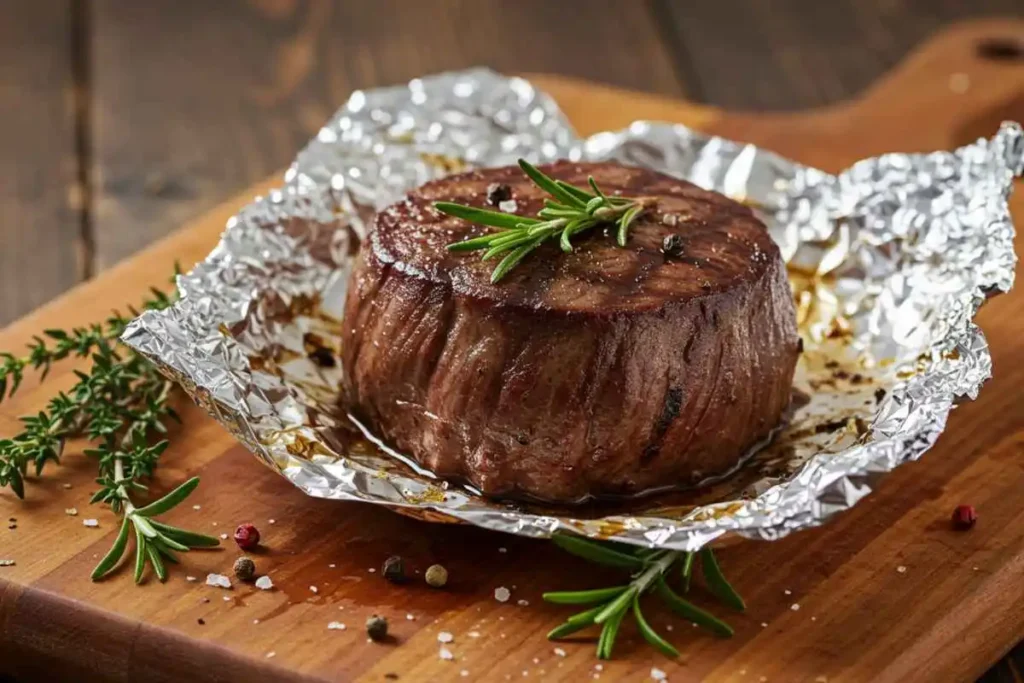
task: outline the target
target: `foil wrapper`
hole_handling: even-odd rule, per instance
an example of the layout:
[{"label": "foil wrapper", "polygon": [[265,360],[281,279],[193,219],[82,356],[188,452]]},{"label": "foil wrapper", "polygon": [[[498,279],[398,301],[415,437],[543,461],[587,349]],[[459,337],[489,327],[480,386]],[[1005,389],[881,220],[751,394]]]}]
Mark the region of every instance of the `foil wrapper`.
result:
[{"label": "foil wrapper", "polygon": [[[145,313],[126,330],[123,341],[156,362],[262,461],[311,496],[378,503],[427,520],[464,523],[538,538],[562,531],[632,543],[692,550],[728,535],[772,539],[822,523],[864,498],[885,472],[919,457],[936,441],[956,400],[975,396],[992,371],[984,334],[971,320],[988,295],[1010,290],[1014,277],[1013,229],[1006,200],[1024,164],[1024,134],[1018,124],[1006,123],[993,137],[953,151],[914,155],[895,153],[863,160],[836,176],[798,164],[765,150],[665,123],[636,122],[626,129],[579,139],[553,100],[526,81],[481,69],[420,78],[404,86],[356,92],[297,158],[279,189],[257,199],[229,221],[220,243],[207,259],[177,281],[180,299],[171,309]],[[521,156],[532,161],[613,159],[670,173],[754,206],[780,245],[790,273],[805,350],[797,371],[795,412],[773,441],[730,475],[685,491],[587,507],[564,508],[488,500],[469,487],[442,482],[379,442],[338,409],[339,364],[336,360],[344,297],[351,263],[368,220],[378,210],[429,179],[472,167],[508,165]]]}]

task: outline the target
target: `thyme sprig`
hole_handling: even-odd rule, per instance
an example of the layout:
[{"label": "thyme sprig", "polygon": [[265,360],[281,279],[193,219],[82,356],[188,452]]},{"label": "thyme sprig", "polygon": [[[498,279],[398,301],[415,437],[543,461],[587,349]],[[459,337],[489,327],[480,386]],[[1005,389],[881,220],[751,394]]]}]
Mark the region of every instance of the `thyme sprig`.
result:
[{"label": "thyme sprig", "polygon": [[[38,477],[50,462],[59,462],[68,438],[84,437],[95,445],[83,452],[96,460],[99,488],[89,502],[107,504],[124,518],[115,544],[92,573],[94,581],[110,573],[122,558],[132,529],[136,539],[136,582],[140,581],[148,563],[162,581],[167,577],[165,561],[175,562],[174,552],[218,545],[217,539],[189,532],[151,519],[180,503],[198,485],[198,479],[191,480],[160,499],[142,508],[135,508],[131,496],[148,490],[143,482],[151,476],[169,442],[158,437],[166,433],[168,422],[179,418],[169,403],[175,384],[161,374],[153,364],[130,349],[119,347],[117,341],[131,319],[115,311],[105,322],[69,330],[49,329],[33,339],[22,357],[0,351],[0,403],[15,394],[29,369],[45,378],[54,363],[71,357],[88,358],[93,362],[88,371],[75,370],[77,381],[69,390],[52,397],[43,411],[20,418],[23,431],[11,437],[0,439],[0,487],[8,486],[22,499],[25,495],[25,482],[30,466]],[[157,311],[174,303],[172,298],[155,288],[143,307]],[[129,307],[130,316],[138,316],[138,310]]]},{"label": "thyme sprig", "polygon": [[706,586],[725,604],[738,611],[746,609],[743,600],[725,578],[711,549],[702,549],[699,553],[641,548],[632,549],[624,545],[594,541],[575,536],[557,535],[552,540],[566,551],[598,564],[632,571],[630,583],[601,589],[544,593],[543,598],[548,602],[570,605],[597,605],[572,616],[548,633],[548,639],[556,640],[595,625],[601,627],[597,645],[597,656],[601,659],[610,659],[619,628],[628,613],[632,613],[641,634],[648,643],[670,658],[677,658],[681,655],[676,648],[655,631],[642,613],[641,596],[654,592],[667,607],[681,616],[721,637],[732,637],[733,629],[725,622],[681,597],[670,585],[668,575],[673,566],[681,565],[682,591],[688,593],[695,556],[699,555]]},{"label": "thyme sprig", "polygon": [[477,224],[498,228],[498,232],[446,245],[450,251],[469,251],[484,250],[482,260],[486,261],[504,255],[491,274],[491,283],[498,282],[527,255],[546,241],[557,237],[562,251],[568,253],[573,251],[572,238],[597,226],[611,224],[615,226],[617,243],[624,247],[627,243],[629,228],[635,220],[651,203],[651,199],[607,196],[600,188],[592,176],[587,179],[591,191],[551,178],[525,160],[519,159],[519,165],[532,182],[551,196],[535,218],[483,209],[450,202],[436,202],[433,207],[444,213]]}]

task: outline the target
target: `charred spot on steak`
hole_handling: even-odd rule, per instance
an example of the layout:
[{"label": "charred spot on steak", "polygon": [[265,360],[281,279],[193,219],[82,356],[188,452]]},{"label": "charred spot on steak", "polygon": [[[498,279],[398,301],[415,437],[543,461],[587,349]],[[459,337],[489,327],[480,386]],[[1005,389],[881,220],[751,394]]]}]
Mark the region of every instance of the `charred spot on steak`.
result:
[{"label": "charred spot on steak", "polygon": [[[484,208],[492,186],[507,186],[520,216],[535,216],[546,197],[517,167],[480,170],[429,182],[377,215],[356,260],[347,295],[341,349],[346,405],[382,438],[440,476],[468,481],[488,495],[574,502],[607,494],[635,493],[676,483],[680,485],[731,469],[743,455],[772,432],[789,403],[799,345],[793,304],[780,253],[763,224],[743,205],[662,173],[613,163],[581,164],[561,162],[541,167],[550,177],[583,187],[591,174],[608,196],[650,197],[650,206],[634,221],[625,248],[602,228],[579,236],[571,253],[562,253],[556,240],[541,245],[496,285],[489,282],[494,263],[480,261],[479,254],[450,252],[445,245],[486,234],[490,229],[442,214],[432,204],[443,200]],[[675,234],[682,258],[666,258],[665,242]]]}]

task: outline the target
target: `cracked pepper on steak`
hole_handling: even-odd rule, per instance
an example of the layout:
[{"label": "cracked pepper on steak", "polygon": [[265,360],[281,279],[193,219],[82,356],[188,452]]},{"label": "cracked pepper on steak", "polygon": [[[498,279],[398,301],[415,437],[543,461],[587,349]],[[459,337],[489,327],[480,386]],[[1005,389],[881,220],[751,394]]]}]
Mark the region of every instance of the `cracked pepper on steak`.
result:
[{"label": "cracked pepper on steak", "polygon": [[[585,187],[591,174],[607,194],[657,199],[633,224],[626,247],[617,246],[612,229],[601,226],[575,238],[573,253],[562,253],[555,238],[528,255],[497,284],[489,282],[496,260],[481,262],[479,252],[449,252],[445,245],[494,230],[440,213],[432,204],[443,200],[487,208],[487,188],[496,182],[510,186],[516,214],[533,217],[542,207],[545,195],[516,167],[481,170],[429,182],[378,214],[361,248],[347,294],[342,345],[344,392],[350,409],[387,442],[442,477],[466,480],[487,494],[567,502],[690,483],[733,468],[747,451],[770,435],[787,409],[799,346],[793,302],[780,253],[764,226],[746,206],[658,172],[611,163],[583,164],[560,162],[539,168],[552,177]],[[663,252],[663,239],[675,233],[683,249]]]}]

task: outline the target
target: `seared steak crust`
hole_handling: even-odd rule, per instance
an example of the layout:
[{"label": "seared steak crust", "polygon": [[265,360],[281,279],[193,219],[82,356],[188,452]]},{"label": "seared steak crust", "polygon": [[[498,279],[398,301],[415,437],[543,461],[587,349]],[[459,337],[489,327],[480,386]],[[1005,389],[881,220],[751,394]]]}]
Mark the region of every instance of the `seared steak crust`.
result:
[{"label": "seared steak crust", "polygon": [[[518,215],[535,215],[545,199],[517,167],[477,171],[430,182],[378,214],[352,274],[346,305],[342,350],[346,396],[352,410],[386,440],[441,476],[464,479],[491,495],[527,496],[560,503],[686,483],[732,468],[747,450],[770,434],[788,405],[798,346],[794,308],[779,250],[751,210],[718,194],[656,172],[609,163],[583,164],[562,162],[541,168],[549,175],[583,187],[592,174],[606,193],[657,198],[657,204],[634,222],[627,247],[621,249],[603,227],[575,239],[575,252],[563,254],[554,239],[529,255],[497,285],[488,280],[496,261],[480,262],[480,252],[447,252],[446,245],[490,230],[437,212],[431,204],[443,200],[486,207],[488,185],[501,182],[510,186]],[[667,256],[661,245],[672,233],[681,237],[681,253]]]}]

